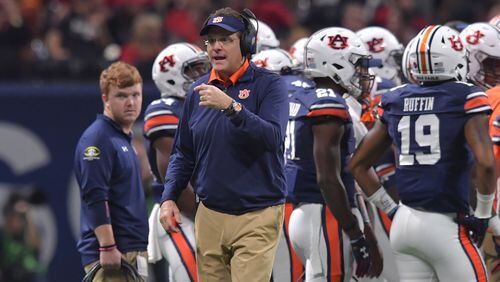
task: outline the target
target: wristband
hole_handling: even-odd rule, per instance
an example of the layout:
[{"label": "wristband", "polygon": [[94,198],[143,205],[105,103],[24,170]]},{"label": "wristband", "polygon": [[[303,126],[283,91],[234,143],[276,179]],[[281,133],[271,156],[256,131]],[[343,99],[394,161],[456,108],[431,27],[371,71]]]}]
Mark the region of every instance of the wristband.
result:
[{"label": "wristband", "polygon": [[387,214],[388,214],[396,208],[397,208],[397,204],[394,201],[389,195],[386,191],[383,186],[380,186],[378,190],[368,198],[368,200]]},{"label": "wristband", "polygon": [[111,251],[115,249],[116,249],[116,244],[112,244],[112,245],[103,246],[99,247],[98,251],[99,250],[101,252],[106,252]]},{"label": "wristband", "polygon": [[476,208],[474,214],[474,216],[481,219],[490,218],[492,214],[491,215],[493,204],[495,194],[494,193],[487,195],[481,194],[478,192],[476,193],[477,201]]}]

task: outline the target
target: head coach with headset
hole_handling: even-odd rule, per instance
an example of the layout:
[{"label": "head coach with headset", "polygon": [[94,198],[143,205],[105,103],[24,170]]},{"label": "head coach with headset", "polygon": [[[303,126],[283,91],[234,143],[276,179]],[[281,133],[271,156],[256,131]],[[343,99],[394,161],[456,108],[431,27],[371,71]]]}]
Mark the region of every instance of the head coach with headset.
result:
[{"label": "head coach with headset", "polygon": [[224,8],[211,13],[199,34],[206,37],[206,47],[212,66],[211,72],[197,80],[189,90],[175,138],[175,144],[167,171],[162,200],[160,222],[169,233],[178,231],[176,224],[181,224],[179,210],[174,202],[190,180],[200,201],[195,220],[196,256],[199,277],[200,281],[269,281],[282,223],[285,197],[284,159],[283,154],[287,120],[289,113],[286,88],[280,77],[249,62],[249,57],[255,52],[256,30],[248,19],[256,17],[248,10],[239,13],[229,8]]}]

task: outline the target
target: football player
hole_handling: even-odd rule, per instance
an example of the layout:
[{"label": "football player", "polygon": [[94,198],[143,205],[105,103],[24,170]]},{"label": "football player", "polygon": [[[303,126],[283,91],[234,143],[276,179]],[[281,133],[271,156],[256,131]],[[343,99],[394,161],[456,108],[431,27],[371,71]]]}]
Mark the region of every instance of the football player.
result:
[{"label": "football player", "polygon": [[[289,192],[287,198],[285,205],[285,215],[283,227],[273,267],[272,277],[274,281],[290,281],[297,282],[304,281],[305,274],[304,271],[304,265],[293,248],[291,243],[288,229],[290,217],[294,207],[293,194]],[[287,85],[299,85],[305,88],[312,88],[313,83],[302,76],[296,75],[300,72],[298,68],[294,66],[292,58],[285,50],[278,48],[263,50],[255,55],[252,59],[256,66],[264,68],[276,73],[281,74]]]},{"label": "football player", "polygon": [[[408,54],[411,75],[421,84],[409,84],[401,86],[383,94],[379,111],[380,118],[365,138],[350,161],[349,168],[371,202],[393,218],[390,234],[391,245],[396,254],[396,260],[401,281],[487,281],[487,274],[481,254],[474,242],[480,244],[489,221],[494,219],[491,215],[495,188],[494,161],[487,129],[487,116],[491,110],[484,92],[478,87],[462,82],[466,74],[466,63],[465,50],[457,32],[447,27],[435,25],[424,28],[417,36],[414,49]],[[392,143],[396,146],[399,162],[396,174],[397,186],[402,203],[398,206],[385,190],[371,168]],[[475,158],[477,197],[478,203],[474,214],[469,214],[470,207],[468,195],[472,157]],[[475,235],[469,237],[469,231]]]},{"label": "football player", "polygon": [[[489,128],[490,136],[493,141],[497,172],[496,174],[497,180],[500,175],[500,152],[498,144],[498,140],[495,142],[499,134],[498,123],[500,116],[500,30],[489,24],[485,23],[474,23],[465,28],[460,34],[461,39],[468,53],[469,65],[469,70],[468,75],[469,79],[486,91],[490,105],[493,111],[489,119]],[[483,248],[486,262],[490,276],[494,281],[500,280],[500,260],[494,246],[500,243],[500,239],[496,240],[492,238],[492,233],[488,231]],[[498,190],[496,197],[498,202]],[[498,214],[498,210],[495,204],[495,208]]]},{"label": "football player", "polygon": [[259,20],[249,19],[257,30],[256,49],[256,53],[259,53],[260,51],[269,49],[278,48],[280,44],[280,42],[277,38],[273,30],[265,23]]},{"label": "football player", "polygon": [[308,39],[307,37],[303,37],[294,42],[292,46],[290,47],[289,52],[293,60],[293,65],[298,68],[303,69],[304,65],[304,51],[305,43],[306,45]]},{"label": "football player", "polygon": [[[288,189],[297,205],[291,215],[289,229],[291,240],[295,249],[306,266],[306,281],[349,281],[352,276],[378,276],[382,270],[382,262],[376,241],[368,225],[363,228],[363,220],[358,220],[351,209],[354,204],[354,180],[346,170],[347,163],[354,149],[355,144],[353,127],[346,103],[342,97],[344,93],[357,96],[372,85],[373,76],[368,75],[368,55],[361,42],[352,31],[342,28],[326,28],[315,33],[308,40],[305,47],[305,72],[314,79],[315,87],[301,82],[289,82],[290,117],[287,129],[286,150],[286,173]],[[356,267],[353,273],[352,254],[356,262]]]},{"label": "football player", "polygon": [[160,209],[159,204],[163,190],[163,186],[170,155],[173,147],[174,137],[178,122],[182,113],[184,98],[189,87],[196,79],[209,71],[210,65],[207,54],[197,46],[187,43],[176,43],[166,47],[156,58],[152,70],[152,77],[161,94],[161,98],[152,102],[145,111],[144,126],[144,134],[148,142],[148,156],[150,165],[154,178],[152,188],[154,199],[156,203],[151,213],[149,221],[150,229],[148,248],[149,261],[153,263],[160,260],[162,256],[166,259],[169,265],[171,281],[197,281],[197,275],[195,257],[194,225],[193,221],[195,212],[195,196],[191,189],[185,189],[179,200],[182,222],[179,226],[180,232],[167,233],[159,222]]}]

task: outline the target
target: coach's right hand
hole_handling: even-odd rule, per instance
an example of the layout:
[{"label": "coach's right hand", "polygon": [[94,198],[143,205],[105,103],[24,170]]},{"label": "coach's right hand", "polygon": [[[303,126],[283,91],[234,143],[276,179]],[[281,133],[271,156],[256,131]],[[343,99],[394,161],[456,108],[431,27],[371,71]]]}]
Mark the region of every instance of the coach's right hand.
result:
[{"label": "coach's right hand", "polygon": [[99,261],[103,269],[119,269],[121,266],[122,253],[115,247],[111,250],[105,251],[100,251],[100,261]]},{"label": "coach's right hand", "polygon": [[176,204],[173,200],[167,200],[161,204],[160,213],[160,222],[166,232],[179,232],[178,225],[182,223],[181,220],[180,212]]}]

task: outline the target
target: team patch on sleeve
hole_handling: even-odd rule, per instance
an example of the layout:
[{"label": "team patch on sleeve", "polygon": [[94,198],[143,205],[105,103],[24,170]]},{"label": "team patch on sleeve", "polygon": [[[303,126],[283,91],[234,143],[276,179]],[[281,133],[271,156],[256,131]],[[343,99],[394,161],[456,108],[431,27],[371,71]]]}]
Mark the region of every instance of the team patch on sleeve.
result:
[{"label": "team patch on sleeve", "polygon": [[83,160],[91,161],[100,159],[100,150],[98,147],[94,146],[89,146],[84,150],[83,155]]},{"label": "team patch on sleeve", "polygon": [[487,112],[491,111],[491,108],[488,102],[487,95],[483,92],[475,92],[468,95],[467,94],[466,100],[464,105],[464,109],[466,114],[483,112]]},{"label": "team patch on sleeve", "polygon": [[172,111],[166,110],[157,111],[146,115],[144,125],[144,131],[145,135],[149,137],[153,133],[163,130],[176,130],[179,122],[179,118],[172,113]]},{"label": "team patch on sleeve", "polygon": [[309,117],[328,116],[332,116],[340,118],[343,120],[349,120],[350,118],[348,111],[344,105],[337,103],[324,103],[322,104],[315,104],[311,106],[310,105],[310,110],[308,114],[306,115]]}]

